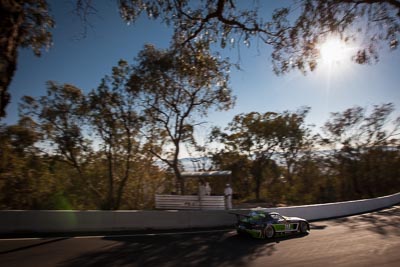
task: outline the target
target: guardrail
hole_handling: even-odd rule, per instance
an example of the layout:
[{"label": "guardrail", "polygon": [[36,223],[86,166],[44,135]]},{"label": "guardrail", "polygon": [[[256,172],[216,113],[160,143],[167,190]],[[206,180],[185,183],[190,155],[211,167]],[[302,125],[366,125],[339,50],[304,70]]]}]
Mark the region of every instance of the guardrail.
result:
[{"label": "guardrail", "polygon": [[[190,228],[213,227],[234,225],[236,218],[227,211],[199,211],[185,210],[179,211],[175,210],[159,211],[134,211],[130,210],[128,211],[0,211],[0,233],[37,232],[66,232],[89,231],[110,231],[133,230],[158,229],[177,229]],[[328,218],[346,216],[361,213],[392,206],[396,204],[400,203],[400,193],[392,195],[377,198],[335,203],[292,207],[272,208],[267,210],[276,211],[287,216],[296,216],[311,220],[324,219]],[[235,212],[247,213],[250,210],[235,210]]]}]

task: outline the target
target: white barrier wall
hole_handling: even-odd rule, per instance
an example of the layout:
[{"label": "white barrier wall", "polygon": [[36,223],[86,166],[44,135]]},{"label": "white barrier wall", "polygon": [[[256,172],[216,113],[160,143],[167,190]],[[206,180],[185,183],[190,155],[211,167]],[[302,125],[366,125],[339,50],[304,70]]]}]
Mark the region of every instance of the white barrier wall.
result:
[{"label": "white barrier wall", "polygon": [[383,208],[392,206],[396,204],[400,203],[400,193],[398,193],[393,195],[382,197],[377,198],[343,202],[332,203],[289,207],[273,208],[267,209],[270,211],[275,211],[287,216],[295,216],[304,218],[308,220],[315,220],[331,218],[336,217],[340,217],[362,213]]},{"label": "white barrier wall", "polygon": [[[133,230],[160,229],[175,229],[213,227],[233,225],[236,221],[236,217],[227,211],[132,211],[127,211],[0,211],[0,233],[37,232],[66,232],[89,231],[110,231]],[[296,216],[311,220],[323,219],[344,216],[366,212],[394,205],[400,202],[400,193],[392,195],[378,198],[344,202],[293,207],[271,208],[267,210],[275,211],[287,216]],[[246,214],[249,210],[236,210],[232,211]]]},{"label": "white barrier wall", "polygon": [[89,231],[111,231],[134,230],[161,229],[179,229],[192,228],[211,227],[231,225],[234,223],[234,216],[225,211],[183,211],[0,211],[0,233],[37,232],[66,232]]}]

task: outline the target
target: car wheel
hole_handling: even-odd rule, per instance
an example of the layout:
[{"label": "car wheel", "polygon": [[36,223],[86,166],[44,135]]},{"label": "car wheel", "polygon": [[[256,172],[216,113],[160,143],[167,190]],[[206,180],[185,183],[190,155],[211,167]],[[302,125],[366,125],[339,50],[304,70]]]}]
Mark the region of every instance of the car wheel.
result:
[{"label": "car wheel", "polygon": [[268,239],[273,237],[275,235],[275,231],[273,227],[270,225],[269,225],[265,227],[264,230],[264,237]]},{"label": "car wheel", "polygon": [[306,222],[301,222],[300,225],[300,233],[307,233],[308,229],[308,226]]}]

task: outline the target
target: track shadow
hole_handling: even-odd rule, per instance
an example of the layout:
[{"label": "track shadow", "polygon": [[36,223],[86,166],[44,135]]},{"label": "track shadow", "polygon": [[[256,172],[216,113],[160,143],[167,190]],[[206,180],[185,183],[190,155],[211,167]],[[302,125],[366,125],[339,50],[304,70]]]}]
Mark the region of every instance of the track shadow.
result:
[{"label": "track shadow", "polygon": [[329,226],[325,225],[311,224],[310,225],[310,229],[313,230],[323,230],[327,228]]},{"label": "track shadow", "polygon": [[245,265],[259,257],[270,256],[278,252],[278,244],[291,239],[304,237],[304,235],[278,238],[270,240],[259,240],[240,236],[233,232],[184,235],[152,236],[121,238],[106,237],[107,240],[114,240],[120,243],[105,251],[100,251],[84,254],[77,258],[66,261],[61,266],[65,267],[72,266],[182,266],[241,266]]},{"label": "track shadow", "polygon": [[9,249],[4,251],[0,251],[0,255],[6,254],[23,250],[26,250],[31,248],[45,245],[56,242],[62,241],[68,239],[68,237],[64,237],[66,238],[58,238],[49,240],[45,240],[42,242],[32,244],[18,247],[16,248]]},{"label": "track shadow", "polygon": [[384,236],[391,235],[395,235],[400,236],[400,206],[394,206],[392,208],[361,215],[336,219],[334,222],[348,227],[354,230],[360,228],[365,228],[373,232]]}]

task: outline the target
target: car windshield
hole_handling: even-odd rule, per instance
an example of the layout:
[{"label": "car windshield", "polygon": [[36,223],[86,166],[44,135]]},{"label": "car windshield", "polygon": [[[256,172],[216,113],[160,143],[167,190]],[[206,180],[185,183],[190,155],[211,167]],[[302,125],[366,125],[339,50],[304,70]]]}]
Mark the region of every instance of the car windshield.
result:
[{"label": "car windshield", "polygon": [[275,220],[279,220],[278,221],[280,220],[284,220],[284,217],[279,214],[275,213],[273,213],[269,215]]},{"label": "car windshield", "polygon": [[264,219],[266,216],[266,214],[262,212],[253,211],[248,214],[250,220],[255,221],[253,220],[257,220]]}]

